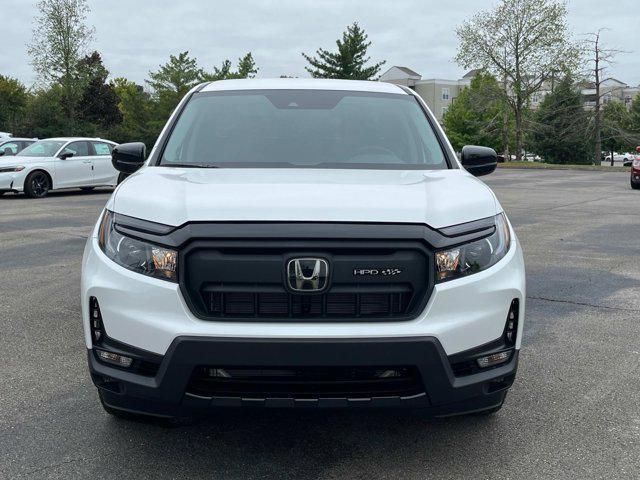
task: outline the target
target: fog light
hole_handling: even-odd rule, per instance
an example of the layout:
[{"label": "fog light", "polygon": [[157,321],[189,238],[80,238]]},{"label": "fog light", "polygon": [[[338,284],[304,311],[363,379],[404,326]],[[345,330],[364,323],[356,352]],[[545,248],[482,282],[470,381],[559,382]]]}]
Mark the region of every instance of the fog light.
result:
[{"label": "fog light", "polygon": [[511,355],[511,351],[504,351],[487,356],[483,357],[477,359],[477,362],[480,368],[485,368],[493,366],[504,363],[510,359]]},{"label": "fog light", "polygon": [[121,355],[115,353],[102,350],[97,350],[97,354],[100,359],[108,363],[127,368],[131,366],[132,362],[132,358]]}]

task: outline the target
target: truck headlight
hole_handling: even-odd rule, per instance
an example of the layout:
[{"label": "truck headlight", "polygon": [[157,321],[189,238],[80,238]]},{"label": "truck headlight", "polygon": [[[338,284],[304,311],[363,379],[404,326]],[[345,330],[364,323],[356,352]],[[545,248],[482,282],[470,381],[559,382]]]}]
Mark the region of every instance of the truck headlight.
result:
[{"label": "truck headlight", "polygon": [[121,234],[114,228],[113,215],[109,210],[105,210],[99,229],[98,240],[100,247],[107,257],[123,267],[141,274],[169,281],[177,282],[177,255],[176,251],[135,239]]},{"label": "truck headlight", "polygon": [[511,241],[509,227],[505,215],[501,213],[495,217],[496,231],[488,237],[445,250],[436,252],[436,282],[442,282],[466,276],[486,269],[494,265],[505,256],[509,249]]}]

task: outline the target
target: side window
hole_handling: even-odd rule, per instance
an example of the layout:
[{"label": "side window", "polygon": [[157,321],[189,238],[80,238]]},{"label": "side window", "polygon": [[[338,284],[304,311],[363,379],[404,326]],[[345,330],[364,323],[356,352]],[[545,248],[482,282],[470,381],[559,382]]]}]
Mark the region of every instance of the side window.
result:
[{"label": "side window", "polygon": [[62,153],[66,153],[68,152],[73,153],[73,157],[89,156],[89,146],[88,142],[82,141],[77,142],[73,142],[68,145],[63,149]]},{"label": "side window", "polygon": [[92,142],[93,147],[95,151],[95,155],[102,156],[111,154],[111,145],[108,144],[103,142]]},{"label": "side window", "polygon": [[21,149],[18,142],[9,142],[0,146],[0,151],[4,152],[4,155],[14,155],[18,153]]}]

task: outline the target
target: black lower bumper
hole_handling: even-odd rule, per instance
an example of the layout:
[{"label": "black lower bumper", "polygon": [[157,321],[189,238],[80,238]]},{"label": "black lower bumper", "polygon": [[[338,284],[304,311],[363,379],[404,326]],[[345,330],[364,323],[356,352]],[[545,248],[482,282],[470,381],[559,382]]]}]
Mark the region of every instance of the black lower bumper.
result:
[{"label": "black lower bumper", "polygon": [[[175,339],[163,357],[152,355],[152,360],[159,362],[156,372],[136,373],[102,363],[91,349],[88,353],[89,366],[94,383],[99,388],[103,401],[112,408],[161,416],[185,416],[210,412],[217,407],[261,406],[266,407],[414,407],[423,409],[435,416],[453,415],[488,409],[500,405],[514,380],[518,362],[518,350],[514,351],[509,361],[499,367],[463,376],[455,376],[448,358],[437,339],[429,337],[386,339],[308,339],[235,339],[200,337],[180,337]],[[318,398],[307,395],[302,398],[287,394],[268,397],[257,395],[241,396],[194,393],[189,391],[194,372],[204,366],[231,368],[332,368],[348,366],[354,368],[404,366],[416,372],[421,388],[408,394],[323,396]],[[134,357],[140,358],[141,352],[136,349]],[[478,349],[474,349],[473,355],[477,356]]]}]

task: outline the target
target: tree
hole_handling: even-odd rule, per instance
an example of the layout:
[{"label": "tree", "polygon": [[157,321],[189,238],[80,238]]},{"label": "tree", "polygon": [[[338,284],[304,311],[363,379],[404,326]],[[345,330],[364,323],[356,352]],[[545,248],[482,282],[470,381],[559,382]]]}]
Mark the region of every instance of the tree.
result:
[{"label": "tree", "polygon": [[220,68],[214,67],[214,73],[203,73],[201,80],[204,81],[214,81],[227,79],[231,79],[254,78],[258,71],[259,70],[255,63],[251,51],[238,60],[238,67],[236,71],[232,71],[232,64],[228,59],[223,61]]},{"label": "tree", "polygon": [[[636,95],[634,99],[631,104],[629,111],[629,128],[636,136],[640,137],[640,95]],[[638,145],[640,145],[640,141],[638,141]]]},{"label": "tree", "polygon": [[592,79],[595,92],[593,118],[595,147],[594,158],[594,164],[600,165],[601,160],[602,144],[603,140],[602,136],[603,122],[602,97],[608,93],[602,91],[602,83],[605,79],[605,70],[613,61],[616,54],[621,52],[619,50],[603,48],[601,41],[601,34],[604,29],[601,29],[591,35],[585,42],[588,47],[589,55],[588,61],[590,66],[587,75]]},{"label": "tree", "polygon": [[108,75],[108,70],[104,67],[100,54],[94,51],[92,54],[86,56],[78,62],[77,69],[79,77],[83,79],[84,86],[82,95],[78,107],[80,119],[96,126],[105,131],[122,121],[122,115],[118,107],[119,98],[116,92],[112,86],[106,83]]},{"label": "tree", "polygon": [[122,122],[115,126],[111,132],[111,138],[115,141],[122,143],[133,141],[142,141],[150,148],[155,142],[159,130],[155,130],[151,125],[153,109],[152,100],[149,93],[145,92],[142,86],[136,84],[124,78],[116,78],[111,82],[111,86],[114,90],[118,98],[118,108],[122,116]]},{"label": "tree", "polygon": [[149,73],[150,79],[145,81],[153,90],[153,96],[156,103],[156,109],[153,122],[157,130],[162,127],[179,102],[189,90],[201,82],[205,74],[198,66],[195,58],[189,57],[188,51],[178,53],[178,56],[170,55],[169,61],[165,64],[160,66],[158,71]]},{"label": "tree", "polygon": [[25,120],[20,135],[31,137],[45,138],[71,135],[74,133],[69,131],[67,122],[66,122],[62,105],[62,99],[64,94],[62,86],[58,84],[54,84],[51,88],[36,91],[29,101],[26,108],[25,115]]},{"label": "tree", "polygon": [[584,111],[581,94],[574,86],[571,78],[567,77],[558,83],[553,92],[546,95],[533,117],[532,133],[530,137],[532,150],[543,157],[547,163],[578,164],[591,163],[589,152],[591,148],[587,132],[588,114]]},{"label": "tree", "polygon": [[[640,134],[632,131],[632,116],[625,104],[619,101],[612,101],[605,104],[602,113],[602,134],[601,139],[602,145],[611,155],[611,165],[614,165],[613,151],[621,151],[634,150],[640,141]],[[597,161],[600,162],[600,156]]]},{"label": "tree", "polygon": [[336,42],[338,49],[336,53],[320,48],[316,51],[317,58],[303,53],[302,55],[312,67],[304,67],[314,78],[327,78],[369,80],[377,76],[385,61],[366,66],[370,59],[367,55],[367,50],[371,45],[371,41],[367,41],[368,37],[358,23],[354,22],[343,34]]},{"label": "tree", "polygon": [[492,75],[482,72],[475,76],[471,83],[470,87],[464,89],[451,105],[444,117],[444,125],[448,137],[456,151],[460,151],[464,145],[482,145],[491,147],[498,151],[504,151],[507,147],[502,136],[504,112],[508,112],[508,108],[503,99],[500,85]]},{"label": "tree", "polygon": [[62,87],[62,101],[68,124],[73,122],[75,115],[75,108],[80,96],[81,90],[76,69],[79,60],[85,52],[88,45],[93,38],[94,28],[86,25],[86,16],[90,10],[86,0],[41,0],[36,4],[39,14],[36,18],[33,30],[33,38],[28,47],[28,52],[32,59],[32,64],[41,81],[46,84],[59,83]]},{"label": "tree", "polygon": [[178,56],[170,55],[169,61],[165,64],[160,66],[158,71],[149,73],[150,80],[145,80],[153,90],[156,95],[168,93],[178,96],[181,98],[193,87],[202,81],[203,71],[197,65],[197,59],[189,57],[188,51],[178,53]]},{"label": "tree", "polygon": [[515,138],[516,156],[519,161],[522,152],[524,117],[526,107],[534,93],[540,90],[543,84],[560,70],[567,70],[571,67],[570,63],[578,58],[576,46],[569,41],[566,21],[567,9],[565,3],[555,0],[501,0],[497,7],[490,11],[479,12],[456,29],[460,42],[458,52],[455,58],[458,64],[466,68],[477,67],[485,68],[503,82],[505,100],[513,111],[515,120]]},{"label": "tree", "polygon": [[16,132],[19,128],[19,125],[23,118],[29,97],[27,90],[17,79],[0,75],[0,131]]}]

